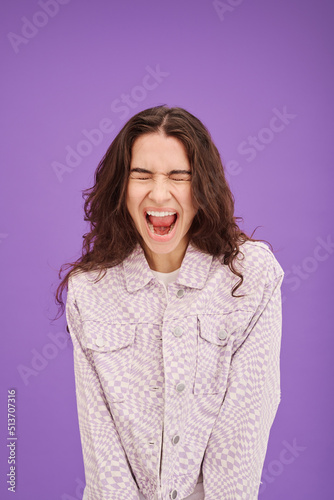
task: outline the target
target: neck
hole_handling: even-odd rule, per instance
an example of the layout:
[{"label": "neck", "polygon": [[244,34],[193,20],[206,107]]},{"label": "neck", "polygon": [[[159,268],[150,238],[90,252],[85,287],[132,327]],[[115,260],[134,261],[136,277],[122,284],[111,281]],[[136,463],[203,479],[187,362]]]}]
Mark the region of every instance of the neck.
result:
[{"label": "neck", "polygon": [[145,255],[150,268],[155,271],[159,272],[166,273],[172,272],[180,268],[186,251],[186,249],[182,250],[182,252],[173,251],[172,253],[163,254],[159,254],[152,252],[145,248]]}]

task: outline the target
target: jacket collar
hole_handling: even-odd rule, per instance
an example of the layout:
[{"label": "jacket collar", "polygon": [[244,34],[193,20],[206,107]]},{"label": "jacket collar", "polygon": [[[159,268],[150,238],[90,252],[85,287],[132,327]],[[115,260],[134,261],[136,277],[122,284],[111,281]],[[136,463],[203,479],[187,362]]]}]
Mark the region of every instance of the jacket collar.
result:
[{"label": "jacket collar", "polygon": [[[207,279],[213,256],[199,250],[190,244],[189,244],[183,260],[181,266],[179,274],[176,283],[189,287],[200,289],[203,288]],[[127,290],[131,293],[136,291],[142,288],[154,278],[152,273],[149,267],[143,250],[139,243],[134,250],[123,262],[123,267]]]}]

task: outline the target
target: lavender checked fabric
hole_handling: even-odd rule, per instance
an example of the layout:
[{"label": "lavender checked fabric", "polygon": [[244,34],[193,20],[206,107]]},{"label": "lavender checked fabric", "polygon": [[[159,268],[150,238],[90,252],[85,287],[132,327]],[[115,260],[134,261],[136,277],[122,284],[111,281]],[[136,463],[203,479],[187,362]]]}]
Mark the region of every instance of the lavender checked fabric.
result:
[{"label": "lavender checked fabric", "polygon": [[256,500],[271,427],[280,401],[280,379],[279,364],[281,333],[281,299],[280,288],[284,273],[273,254],[263,242],[246,242],[240,247],[244,256],[237,263],[244,276],[244,283],[236,292],[243,297],[231,297],[231,288],[239,279],[217,259],[189,245],[176,281],[168,285],[166,294],[163,284],[153,276],[140,246],[121,264],[108,270],[104,277],[97,281],[98,272],[78,273],[70,277],[66,309],[67,319],[74,348],[74,366],[78,415],[86,480],[84,500],[139,500],[139,492],[148,500],[183,500],[194,491],[202,469],[205,500]]}]

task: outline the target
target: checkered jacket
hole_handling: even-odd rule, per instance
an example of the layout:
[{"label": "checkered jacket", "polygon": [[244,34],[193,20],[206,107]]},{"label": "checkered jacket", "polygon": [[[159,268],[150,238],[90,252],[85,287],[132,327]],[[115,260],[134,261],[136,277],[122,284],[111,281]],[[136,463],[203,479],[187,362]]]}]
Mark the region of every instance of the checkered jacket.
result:
[{"label": "checkered jacket", "polygon": [[231,288],[239,279],[217,259],[189,245],[176,281],[168,285],[167,293],[162,283],[154,277],[139,245],[122,264],[108,269],[105,277],[96,282],[97,272],[75,274],[70,277],[66,308],[67,319],[74,348],[74,367],[78,414],[86,481],[84,500],[138,500],[140,491],[147,500],[182,499],[193,492],[202,466],[205,500],[253,500],[257,498],[270,430],[280,401],[280,378],[279,365],[281,330],[281,299],[280,288],[284,272],[265,243],[247,242],[241,246],[244,257],[237,262],[244,276],[244,282],[237,292],[238,298],[231,296]]}]

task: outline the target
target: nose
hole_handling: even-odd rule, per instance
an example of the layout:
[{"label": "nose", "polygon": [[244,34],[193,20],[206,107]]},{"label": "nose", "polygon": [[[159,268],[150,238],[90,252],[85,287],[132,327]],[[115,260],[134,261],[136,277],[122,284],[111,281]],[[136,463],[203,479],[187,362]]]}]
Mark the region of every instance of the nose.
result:
[{"label": "nose", "polygon": [[157,204],[163,205],[165,202],[171,199],[171,193],[170,193],[168,180],[164,179],[166,178],[159,177],[154,179],[148,196],[150,200],[154,201]]}]

